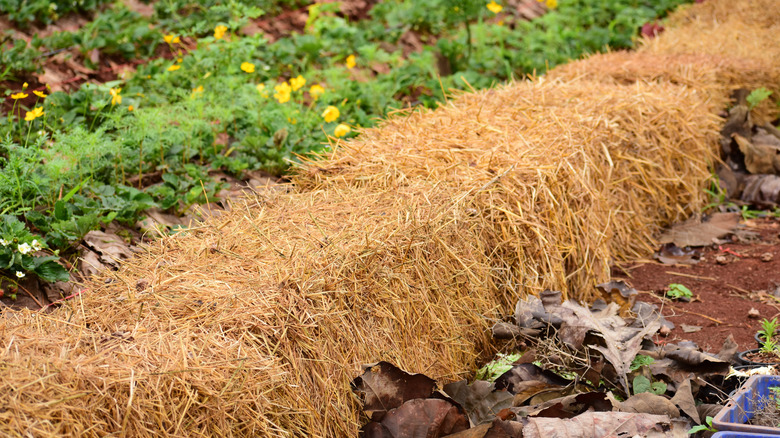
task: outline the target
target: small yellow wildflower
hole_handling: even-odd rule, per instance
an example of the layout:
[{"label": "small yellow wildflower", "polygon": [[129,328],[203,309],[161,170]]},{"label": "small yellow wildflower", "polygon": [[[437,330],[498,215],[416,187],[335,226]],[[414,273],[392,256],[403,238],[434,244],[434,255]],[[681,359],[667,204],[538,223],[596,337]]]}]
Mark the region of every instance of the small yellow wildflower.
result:
[{"label": "small yellow wildflower", "polygon": [[501,12],[503,8],[504,7],[492,0],[491,2],[487,4],[487,8],[492,12],[495,14],[497,14]]},{"label": "small yellow wildflower", "polygon": [[128,107],[128,111],[132,112],[135,109],[133,105],[129,105]]},{"label": "small yellow wildflower", "polygon": [[167,69],[167,71],[171,71],[169,72],[175,71],[181,68],[181,66],[176,64],[169,66]]},{"label": "small yellow wildflower", "polygon": [[198,86],[192,89],[191,98],[195,98],[200,95],[204,92],[204,87],[201,85]]},{"label": "small yellow wildflower", "polygon": [[118,89],[111,88],[109,91],[112,97],[111,104],[112,105],[121,104],[122,100],[122,96],[120,95],[121,91],[121,88],[116,88]]},{"label": "small yellow wildflower", "polygon": [[334,130],[334,136],[338,137],[342,137],[346,135],[351,131],[350,127],[344,124],[338,124]]},{"label": "small yellow wildflower", "polygon": [[290,83],[292,90],[292,91],[296,91],[304,86],[307,80],[300,75],[298,77],[290,79]]},{"label": "small yellow wildflower", "polygon": [[21,92],[14,94],[11,95],[11,98],[15,100],[22,99],[28,97],[28,94]]},{"label": "small yellow wildflower", "polygon": [[356,60],[355,55],[349,55],[346,60],[346,65],[348,69],[352,69],[353,68],[356,66]]},{"label": "small yellow wildflower", "polygon": [[263,96],[261,97],[267,98],[268,96],[268,94],[265,89],[266,87],[264,83],[259,83],[261,84],[257,84],[256,87],[257,91]]},{"label": "small yellow wildflower", "polygon": [[333,106],[328,106],[322,114],[322,116],[325,120],[326,123],[332,122],[338,119],[340,115],[340,113],[337,107]]},{"label": "small yellow wildflower", "polygon": [[227,30],[227,27],[223,25],[219,25],[215,27],[214,34],[214,38],[217,39],[222,39]]},{"label": "small yellow wildflower", "polygon": [[255,65],[251,63],[247,62],[243,62],[240,67],[241,70],[247,73],[253,73],[255,70]]},{"label": "small yellow wildflower", "polygon": [[278,101],[280,103],[287,103],[290,99],[290,94],[292,90],[288,83],[285,82],[275,86],[274,88],[276,92],[274,96]]},{"label": "small yellow wildflower", "polygon": [[287,119],[289,123],[293,124],[293,125],[297,124],[297,120],[294,118],[292,118],[288,117]]},{"label": "small yellow wildflower", "polygon": [[177,57],[177,63],[181,63],[183,62],[183,58],[179,57],[178,59]]},{"label": "small yellow wildflower", "polygon": [[37,96],[41,98],[44,98],[48,96],[44,93],[40,91],[34,90],[33,93]]},{"label": "small yellow wildflower", "polygon": [[557,8],[558,4],[558,1],[556,0],[537,0],[539,3],[544,2],[547,8],[549,9],[553,9]]},{"label": "small yellow wildflower", "polygon": [[320,86],[322,85],[314,84],[316,85],[311,86],[309,92],[309,93],[314,100],[317,100],[325,91],[324,87]]},{"label": "small yellow wildflower", "polygon": [[174,36],[175,35],[164,35],[164,40],[167,44],[171,44],[173,40]]},{"label": "small yellow wildflower", "polygon": [[44,112],[42,107],[36,107],[31,111],[27,111],[25,117],[25,121],[32,121],[39,117],[43,116]]},{"label": "small yellow wildflower", "polygon": [[175,44],[180,44],[181,42],[180,38],[181,37],[177,36],[173,38],[172,43]]},{"label": "small yellow wildflower", "polygon": [[26,82],[24,82],[22,88],[24,90],[28,88],[29,84]]}]

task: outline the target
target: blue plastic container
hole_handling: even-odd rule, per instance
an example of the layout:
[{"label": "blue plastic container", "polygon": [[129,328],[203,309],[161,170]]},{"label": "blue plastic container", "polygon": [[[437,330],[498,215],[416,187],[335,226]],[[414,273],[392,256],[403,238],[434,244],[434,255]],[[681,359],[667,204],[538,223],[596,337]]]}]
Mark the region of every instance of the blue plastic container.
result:
[{"label": "blue plastic container", "polygon": [[722,437],[780,437],[780,428],[745,424],[749,419],[753,417],[755,409],[759,401],[774,395],[769,388],[780,387],[780,376],[774,375],[757,375],[750,377],[723,409],[713,418],[713,426],[720,431],[740,432],[735,435],[714,435]]},{"label": "blue plastic container", "polygon": [[777,435],[770,435],[755,433],[750,433],[730,431],[724,431],[722,432],[718,432],[713,435],[712,434],[712,438],[756,438],[765,437],[763,438],[772,437],[777,437]]}]

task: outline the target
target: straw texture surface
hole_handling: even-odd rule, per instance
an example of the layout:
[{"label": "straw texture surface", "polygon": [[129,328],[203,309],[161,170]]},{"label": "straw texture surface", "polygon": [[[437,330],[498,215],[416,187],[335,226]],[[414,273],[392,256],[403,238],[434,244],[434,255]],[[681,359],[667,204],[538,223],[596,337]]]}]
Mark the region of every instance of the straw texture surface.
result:
[{"label": "straw texture surface", "polygon": [[[730,45],[716,51],[705,37],[694,37],[695,27],[718,21],[718,32],[751,38],[780,20],[766,18],[771,2],[706,1],[672,17],[674,27],[636,53],[598,55],[551,72],[547,77],[456,97],[436,111],[399,114],[321,159],[303,163],[288,191],[265,191],[181,236],[157,240],[147,252],[88,284],[89,291],[52,312],[3,312],[0,360],[5,373],[0,385],[0,436],[53,436],[356,436],[362,419],[348,385],[363,363],[385,360],[446,382],[464,377],[492,351],[488,328],[523,295],[555,287],[578,299],[595,299],[593,285],[607,279],[610,260],[646,254],[659,227],[694,213],[704,202],[702,190],[714,158],[721,112],[732,87],[762,85],[777,89],[777,57],[769,63],[761,52],[731,53]],[[777,50],[775,40],[749,41],[763,50]]]}]

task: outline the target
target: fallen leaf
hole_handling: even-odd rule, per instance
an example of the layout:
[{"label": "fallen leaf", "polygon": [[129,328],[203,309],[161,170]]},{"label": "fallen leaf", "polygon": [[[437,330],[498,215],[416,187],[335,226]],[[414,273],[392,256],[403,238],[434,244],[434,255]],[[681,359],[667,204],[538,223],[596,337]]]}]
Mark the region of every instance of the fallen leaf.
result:
[{"label": "fallen leaf", "polygon": [[465,430],[469,428],[469,421],[466,415],[456,406],[446,400],[430,398],[431,399],[415,399],[405,402],[398,408],[390,410],[382,418],[381,422],[373,421],[366,425],[363,436],[367,438],[423,438],[444,436]]},{"label": "fallen leaf", "polygon": [[638,291],[621,280],[616,280],[597,285],[596,288],[600,293],[602,298],[607,302],[616,303],[620,306],[620,314],[623,315],[634,305],[635,299]]},{"label": "fallen leaf", "polygon": [[603,392],[595,391],[569,395],[548,400],[542,403],[536,404],[526,407],[512,409],[520,417],[539,417],[572,418],[587,411],[612,411],[615,407],[613,403],[608,397],[607,393]]},{"label": "fallen leaf", "polygon": [[628,327],[623,319],[618,317],[597,318],[589,311],[580,305],[567,301],[562,305],[572,311],[576,318],[572,321],[567,320],[565,325],[584,325],[590,327],[590,331],[601,337],[604,341],[605,346],[595,345],[589,345],[589,347],[601,352],[606,360],[611,363],[619,377],[626,393],[630,393],[627,376],[630,370],[630,366],[634,358],[641,348],[642,339],[653,334],[661,327],[659,320],[648,321],[648,325],[643,328]]},{"label": "fallen leaf", "polygon": [[527,363],[516,364],[508,371],[495,380],[495,389],[505,389],[513,394],[517,394],[518,385],[522,382],[532,381],[537,382],[542,382],[551,386],[566,386],[571,382],[563,378],[556,374],[541,368],[536,365]]},{"label": "fallen leaf", "polygon": [[649,437],[656,436],[672,436],[665,433],[671,428],[670,417],[658,415],[617,412],[587,412],[570,419],[548,418],[529,418],[523,429],[522,438],[590,437],[635,436]]},{"label": "fallen leaf", "polygon": [[701,423],[699,415],[692,392],[691,383],[691,379],[687,379],[677,386],[677,389],[675,394],[671,400],[671,402],[687,415],[697,424]]},{"label": "fallen leaf", "polygon": [[683,223],[672,226],[672,228],[663,233],[659,239],[659,243],[674,243],[677,247],[696,246],[704,246],[712,244],[714,240],[725,236],[732,233],[739,221],[739,213],[715,213],[706,222],[701,222],[696,218],[692,218]]},{"label": "fallen leaf", "polygon": [[744,202],[761,208],[772,207],[780,204],[780,178],[776,175],[750,175],[744,178],[745,187],[739,199]]},{"label": "fallen leaf", "polygon": [[476,380],[470,386],[466,380],[462,380],[445,385],[443,389],[445,393],[464,408],[468,414],[469,419],[472,427],[478,425],[491,422],[501,410],[512,406],[512,402],[514,395],[506,390],[496,390],[494,383],[482,380]]},{"label": "fallen leaf", "polygon": [[447,436],[446,438],[512,438],[521,437],[523,425],[521,422],[496,419],[491,423],[482,425]]},{"label": "fallen leaf", "polygon": [[779,150],[770,144],[753,142],[747,138],[735,133],[733,136],[740,150],[745,156],[745,166],[749,173],[754,174],[774,174],[776,170],[780,170],[780,161],[778,155]]},{"label": "fallen leaf", "polygon": [[127,244],[122,237],[115,234],[96,230],[88,232],[83,238],[84,245],[88,250],[82,251],[82,256],[81,271],[88,277],[98,273],[106,269],[118,269],[119,265],[121,261],[129,258],[133,255],[135,248]]},{"label": "fallen leaf", "polygon": [[679,416],[679,410],[672,401],[661,395],[654,394],[649,392],[641,392],[630,397],[625,401],[620,403],[618,408],[620,412],[640,413],[666,416],[670,418],[674,418]]},{"label": "fallen leaf", "polygon": [[700,331],[703,328],[700,326],[690,325],[682,323],[680,326],[684,333],[692,333]]},{"label": "fallen leaf", "polygon": [[526,381],[515,383],[513,387],[515,394],[512,404],[513,407],[521,406],[538,394],[544,391],[546,391],[552,388],[559,388],[559,386],[536,380]]},{"label": "fallen leaf", "polygon": [[382,361],[377,363],[364,366],[364,373],[352,381],[352,389],[364,400],[364,411],[375,421],[380,421],[387,412],[400,406],[406,401],[414,399],[424,399],[431,396],[435,388],[435,381],[422,374],[409,374],[390,363]]},{"label": "fallen leaf", "polygon": [[667,243],[661,246],[659,251],[654,254],[654,258],[664,264],[668,264],[672,265],[677,264],[690,265],[697,264],[700,258],[699,251],[693,248],[681,248],[672,243]]}]

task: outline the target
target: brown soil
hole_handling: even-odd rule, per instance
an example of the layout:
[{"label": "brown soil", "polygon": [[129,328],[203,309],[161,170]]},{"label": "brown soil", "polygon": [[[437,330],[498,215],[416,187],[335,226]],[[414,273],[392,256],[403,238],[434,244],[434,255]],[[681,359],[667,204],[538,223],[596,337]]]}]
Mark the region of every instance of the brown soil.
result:
[{"label": "brown soil", "polygon": [[[613,268],[614,277],[626,281],[639,291],[639,300],[657,304],[662,308],[663,315],[676,326],[667,337],[658,341],[671,343],[683,340],[692,340],[706,351],[717,352],[731,333],[742,351],[757,348],[754,335],[760,328],[760,319],[780,316],[780,239],[778,235],[780,223],[776,218],[743,221],[743,230],[758,233],[755,241],[733,238],[731,242],[702,248],[700,263],[693,265],[668,265],[652,260],[640,260]],[[664,298],[664,294],[671,283],[683,284],[691,290],[694,296],[691,302],[674,301]]]}]

